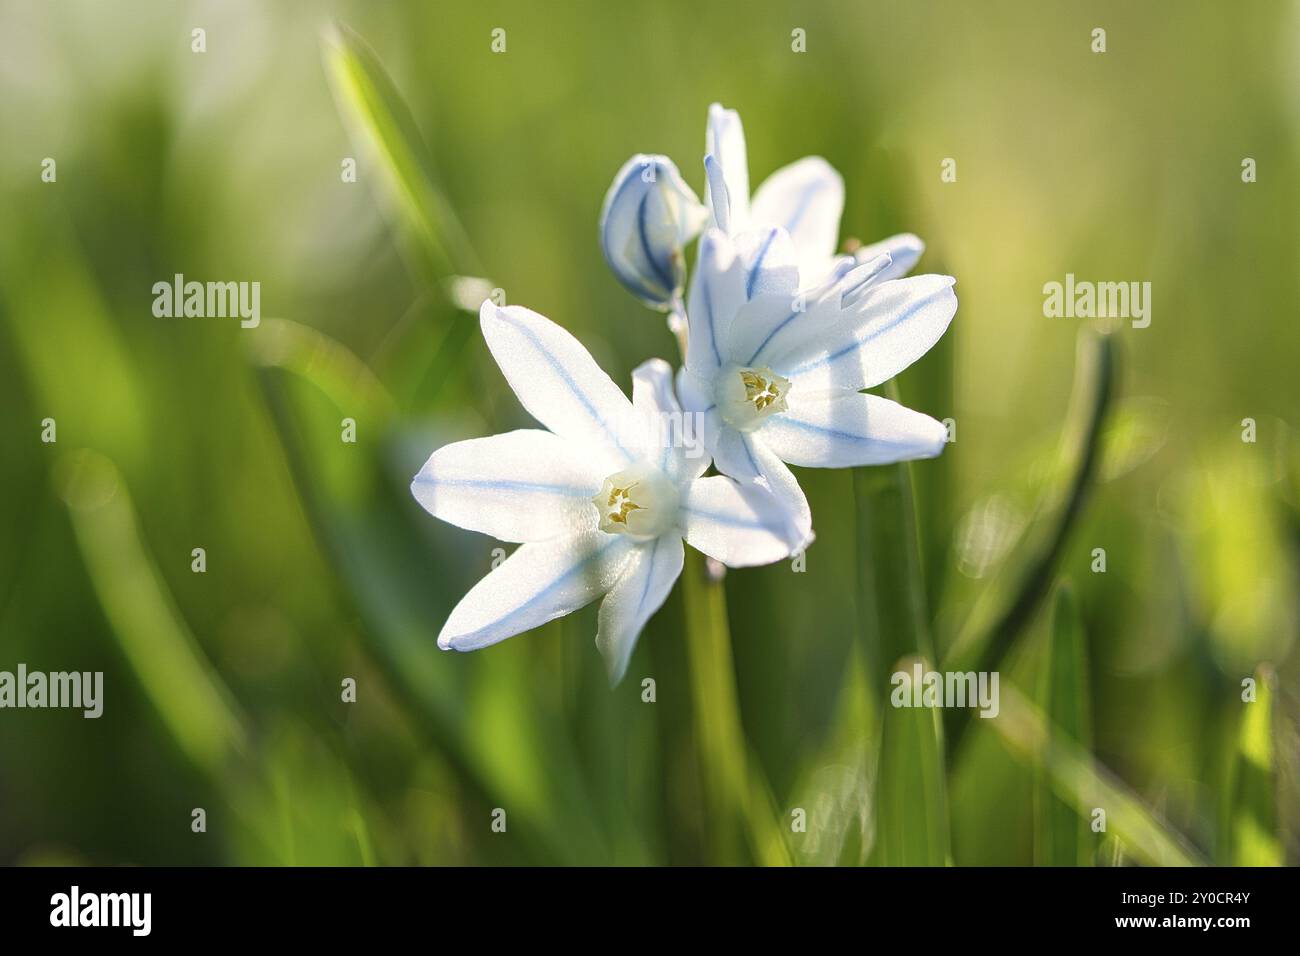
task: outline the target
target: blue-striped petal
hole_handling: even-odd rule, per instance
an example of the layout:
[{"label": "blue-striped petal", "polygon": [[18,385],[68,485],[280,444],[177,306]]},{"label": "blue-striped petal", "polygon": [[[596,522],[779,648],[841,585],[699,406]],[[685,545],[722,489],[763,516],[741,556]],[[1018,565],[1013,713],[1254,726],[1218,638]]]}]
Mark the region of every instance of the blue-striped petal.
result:
[{"label": "blue-striped petal", "polygon": [[822,157],[811,156],[799,160],[776,171],[761,184],[753,195],[750,216],[754,225],[778,226],[789,232],[797,252],[797,259],[803,281],[806,285],[820,279],[830,268],[838,241],[840,220],[844,204],[844,183],[839,173]]},{"label": "blue-striped petal", "polygon": [[911,271],[925,250],[925,243],[914,234],[904,233],[892,236],[878,242],[863,246],[856,250],[854,256],[859,263],[866,263],[882,255],[889,254],[891,261],[889,268],[880,276],[878,281],[886,281],[904,276]]},{"label": "blue-striped petal", "polygon": [[590,456],[582,447],[544,430],[521,430],[449,444],[435,451],[412,481],[411,493],[430,514],[452,524],[510,542],[536,541],[595,527],[597,513],[590,500],[599,490],[603,475],[594,469]]},{"label": "blue-striped petal", "polygon": [[795,247],[786,230],[776,227],[749,230],[734,237],[734,243],[744,271],[745,282],[744,287],[746,300],[766,294],[793,297],[799,288],[800,276]]},{"label": "blue-striped petal", "polygon": [[605,467],[607,475],[640,455],[641,427],[630,402],[577,339],[552,321],[520,306],[498,307],[488,300],[480,309],[480,324],[489,349],[522,405],[533,417],[556,434],[586,446],[594,468]]},{"label": "blue-striped petal", "polygon": [[619,171],[606,195],[600,219],[601,246],[607,263],[621,283],[648,305],[666,311],[680,295],[685,277],[683,248],[699,231],[707,216],[706,210],[668,157],[640,154],[631,158]]},{"label": "blue-striped petal", "polygon": [[689,334],[685,366],[698,374],[706,374],[725,362],[728,331],[736,315],[746,301],[746,271],[731,240],[719,229],[709,229],[700,240],[696,267],[692,278],[687,310]]},{"label": "blue-striped petal", "polygon": [[706,173],[709,187],[706,198],[718,227],[730,233],[746,229],[749,218],[750,193],[746,146],[742,123],[737,112],[713,103],[709,109],[706,130]]},{"label": "blue-striped petal", "polygon": [[761,440],[785,461],[801,466],[834,468],[884,464],[937,456],[943,449],[947,432],[943,424],[929,416],[882,397],[850,391],[800,395],[792,390],[790,411],[771,417],[761,429]]},{"label": "blue-striped petal", "polygon": [[611,684],[617,684],[623,677],[639,636],[647,621],[665,601],[682,570],[684,561],[684,548],[681,538],[675,534],[666,534],[632,550],[617,581],[603,600],[599,611],[596,643],[604,658]]},{"label": "blue-striped petal", "polygon": [[586,531],[575,535],[522,544],[514,553],[475,585],[454,608],[437,639],[440,648],[468,651],[488,646],[580,609],[608,592],[616,582],[635,543],[623,535],[611,535],[598,531]]},{"label": "blue-striped petal", "polygon": [[949,276],[925,275],[871,284],[831,328],[796,345],[784,355],[774,357],[769,367],[792,382],[792,394],[838,388],[852,390],[873,387],[893,377],[927,352],[948,328],[958,305],[952,286],[956,280]]},{"label": "blue-striped petal", "polygon": [[790,514],[773,493],[757,484],[740,482],[721,475],[695,480],[688,488],[682,504],[682,523],[687,543],[732,568],[768,564],[786,557],[800,546],[800,541],[792,539]]}]

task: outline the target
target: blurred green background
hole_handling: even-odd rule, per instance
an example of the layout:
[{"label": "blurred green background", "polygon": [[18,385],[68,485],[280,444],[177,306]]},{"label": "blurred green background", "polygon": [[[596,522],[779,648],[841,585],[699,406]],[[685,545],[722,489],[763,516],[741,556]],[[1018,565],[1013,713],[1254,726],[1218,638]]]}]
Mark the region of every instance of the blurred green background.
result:
[{"label": "blurred green background", "polygon": [[[1300,576],[1300,321],[1300,8],[1294,3],[527,3],[2,2],[0,33],[0,669],[104,671],[104,717],[54,711],[0,711],[0,862],[116,864],[793,863],[1293,863],[1300,859],[1299,665],[1294,649]],[[671,333],[614,282],[597,247],[598,209],[614,171],[635,151],[668,153],[701,195],[705,109],[717,99],[743,115],[753,183],[801,155],[822,154],[846,177],[845,237],[916,231],[929,245],[918,271],[956,275],[960,308],[946,339],[896,383],[906,403],[958,425],[943,458],[873,474],[802,470],[818,534],[801,574],[787,564],[729,573],[721,591],[695,567],[644,633],[624,683],[610,691],[594,644],[595,608],[471,656],[438,652],[434,640],[451,605],[491,566],[497,542],[434,521],[408,495],[409,478],[437,445],[529,424],[447,284],[450,274],[477,276],[576,333],[620,385],[650,355],[678,361]],[[944,663],[965,633],[999,648],[1004,713],[997,720],[882,722],[879,630],[893,597],[888,526],[913,493],[920,552],[903,576],[922,609],[912,650]],[[424,194],[403,197],[331,91],[321,34],[336,19],[356,30],[388,75],[430,157]],[[1042,285],[1078,279],[1152,282],[1152,323],[1097,344],[1079,319],[1044,318]],[[261,281],[263,323],[153,317],[151,285],[178,272],[193,280]],[[1077,520],[1064,521],[1073,482],[1083,491]],[[342,158],[358,157],[358,183],[340,181]],[[343,417],[356,419],[358,443],[339,441]],[[1114,358],[1112,389],[1089,370]],[[42,419],[57,420],[57,443],[41,443]],[[1258,182],[1242,183],[1242,158],[1257,160]],[[1107,52],[1092,53],[1092,28],[1107,29]],[[807,53],[791,53],[792,29],[806,29]],[[1261,694],[1243,704],[1242,680],[1255,675]],[[207,833],[191,832],[193,808],[207,810]],[[206,53],[191,52],[192,28],[206,29]],[[57,182],[41,181],[43,158],[57,160]],[[356,703],[339,699],[345,677],[357,680]]]}]

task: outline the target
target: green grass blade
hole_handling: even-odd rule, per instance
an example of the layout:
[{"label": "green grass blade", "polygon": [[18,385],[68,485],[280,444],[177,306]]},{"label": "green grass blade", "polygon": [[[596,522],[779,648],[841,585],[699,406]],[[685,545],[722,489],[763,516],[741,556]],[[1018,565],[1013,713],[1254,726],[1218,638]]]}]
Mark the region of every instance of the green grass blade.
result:
[{"label": "green grass blade", "polygon": [[[1154,866],[1204,866],[1206,861],[1181,834],[1166,823],[1121,781],[1063,733],[1052,730],[1042,713],[1012,686],[1002,684],[1000,716],[988,722],[999,735],[1011,754],[1030,767],[1041,766],[1057,793],[1081,815],[1091,820],[1095,808],[1105,810],[1108,833],[1122,842],[1127,853],[1140,864]],[[1100,843],[1103,833],[1091,835]]]},{"label": "green grass blade", "polygon": [[751,758],[741,725],[723,581],[709,572],[704,556],[688,547],[683,577],[687,649],[690,667],[701,775],[707,805],[711,854],[717,863],[729,864],[743,862],[742,841],[747,841],[755,860],[764,865],[789,865],[791,861],[772,796],[755,760]]},{"label": "green grass blade", "polygon": [[859,578],[858,612],[864,653],[870,678],[881,694],[888,688],[888,675],[893,672],[895,662],[906,655],[921,655],[933,660],[916,526],[910,464],[854,468],[853,477],[857,519]]},{"label": "green grass blade", "polygon": [[[880,756],[877,774],[877,863],[888,866],[943,866],[949,862],[950,842],[941,723],[938,710],[924,707],[885,707],[884,711]],[[898,665],[899,670],[909,671],[919,659],[924,673],[931,666],[924,658],[903,658]]]},{"label": "green grass blade", "polygon": [[814,755],[809,757],[792,789],[791,806],[803,809],[807,815],[807,832],[792,837],[792,848],[802,866],[863,865],[874,849],[874,785],[876,729],[873,724],[878,707],[868,689],[860,652],[854,652],[848,664],[848,673],[840,690],[830,736]]},{"label": "green grass blade", "polygon": [[107,457],[85,449],[59,459],[54,480],[66,504],[90,580],[121,649],[167,729],[194,765],[219,778],[234,757],[245,751],[246,735],[232,698],[188,628],[142,538],[129,493],[116,466]]},{"label": "green grass blade", "polygon": [[453,275],[479,272],[465,233],[434,177],[431,157],[408,107],[372,49],[349,27],[339,23],[326,30],[321,42],[324,62],[338,108],[355,142],[380,169],[391,194],[394,209],[414,238],[424,261],[416,276],[423,281]]},{"label": "green grass blade", "polygon": [[[1059,734],[1085,751],[1091,750],[1088,669],[1086,639],[1076,599],[1069,585],[1059,588],[1056,598],[1047,657],[1042,677],[1042,709],[1048,721],[1049,733]],[[1038,865],[1059,866],[1089,865],[1093,857],[1093,843],[1086,820],[1067,802],[1058,796],[1044,767],[1035,765],[1035,860]]]},{"label": "green grass blade", "polygon": [[1245,711],[1240,724],[1229,792],[1231,796],[1230,829],[1231,863],[1240,866],[1281,866],[1284,861],[1278,826],[1274,753],[1273,716],[1275,675],[1270,665],[1260,665],[1255,672],[1256,700],[1243,704]]},{"label": "green grass blade", "polygon": [[[855,469],[853,477],[857,518],[860,632],[872,699],[888,700],[891,674],[899,670],[910,671],[913,660],[933,661],[910,464],[903,464]],[[876,782],[877,861],[889,865],[945,865],[950,852],[945,790],[943,734],[935,711],[927,709],[882,707],[881,741]],[[885,389],[888,397],[897,399],[897,386],[893,382]]]},{"label": "green grass blade", "polygon": [[[1021,566],[1001,573],[982,594],[944,658],[944,670],[986,672],[997,671],[1015,641],[1051,587],[1056,566],[1069,535],[1081,515],[1101,459],[1101,438],[1115,391],[1117,356],[1113,336],[1085,329],[1080,335],[1073,394],[1063,435],[1061,457],[1069,466],[1063,471],[1071,476],[1065,485],[1051,488],[1039,505],[1019,550],[1030,556]],[[951,754],[955,752],[969,723],[969,711],[953,709],[947,718]]]}]

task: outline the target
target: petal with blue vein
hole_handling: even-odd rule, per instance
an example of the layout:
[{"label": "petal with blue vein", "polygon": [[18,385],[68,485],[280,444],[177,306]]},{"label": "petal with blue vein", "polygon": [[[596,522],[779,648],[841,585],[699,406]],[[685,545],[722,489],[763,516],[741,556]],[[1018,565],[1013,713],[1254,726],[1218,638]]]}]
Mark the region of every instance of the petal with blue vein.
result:
[{"label": "petal with blue vein", "polygon": [[747,153],[743,127],[738,113],[714,102],[709,109],[706,130],[706,157],[713,157],[717,166],[716,173],[709,172],[709,194],[707,199],[716,216],[714,178],[724,183],[727,189],[716,191],[725,194],[729,211],[725,214],[729,225],[718,222],[720,228],[732,233],[744,230],[749,222],[749,199],[750,195]]},{"label": "petal with blue vein", "polygon": [[684,562],[684,548],[681,538],[675,534],[667,534],[632,549],[619,578],[601,603],[598,616],[597,646],[604,657],[611,684],[617,684],[623,677],[640,633],[649,619],[665,601],[682,570]]},{"label": "petal with blue vein", "polygon": [[734,243],[744,271],[746,300],[764,294],[794,296],[800,285],[800,274],[794,244],[784,229],[771,227],[747,231],[734,237]]},{"label": "petal with blue vein", "polygon": [[786,558],[800,543],[791,540],[789,514],[772,493],[756,484],[743,484],[725,476],[714,476],[693,481],[687,491],[682,506],[682,520],[686,541],[695,548],[731,567],[741,567],[767,564]]},{"label": "petal with blue vein", "polygon": [[488,347],[524,408],[538,421],[558,435],[589,446],[593,467],[614,471],[641,455],[641,427],[630,402],[577,339],[549,319],[520,306],[499,307],[487,300],[480,310],[480,323]]},{"label": "petal with blue vein", "polygon": [[836,388],[854,390],[870,388],[895,376],[927,352],[947,329],[957,308],[952,276],[922,275],[871,285],[861,297],[841,313],[841,319],[823,334],[795,346],[786,355],[774,356],[768,366],[792,382],[792,395],[799,391],[817,391]]},{"label": "petal with blue vein", "polygon": [[674,391],[672,368],[664,360],[655,358],[642,363],[633,373],[633,404],[645,427],[647,455],[673,482],[679,484],[699,476],[709,467],[710,459],[704,444],[701,415],[683,410]]},{"label": "petal with blue vein", "polygon": [[597,513],[591,499],[600,489],[603,474],[594,469],[589,454],[579,445],[542,430],[519,430],[450,444],[435,451],[411,482],[412,495],[430,514],[452,524],[510,542],[538,541],[596,527]]},{"label": "petal with blue vein", "polygon": [[467,651],[489,646],[577,610],[608,593],[619,578],[630,554],[637,545],[624,535],[611,535],[598,531],[586,531],[574,535],[521,544],[510,557],[478,582],[453,609],[438,638],[439,648]]},{"label": "petal with blue vein", "polygon": [[699,244],[696,268],[692,277],[687,310],[689,333],[685,365],[694,372],[706,373],[726,361],[724,347],[729,327],[746,299],[746,273],[732,241],[719,229],[709,229],[702,237]]},{"label": "petal with blue vein", "polygon": [[817,280],[830,268],[836,249],[844,203],[844,183],[839,173],[822,157],[810,156],[799,160],[776,171],[761,184],[753,195],[750,220],[756,225],[782,226],[790,235],[796,248],[800,271],[805,283]]},{"label": "petal with blue vein", "polygon": [[879,276],[877,281],[885,281],[905,276],[915,265],[925,250],[925,243],[914,234],[906,233],[892,236],[878,242],[860,247],[854,254],[859,263],[866,263],[885,253],[891,257],[891,266]]},{"label": "petal with blue vein", "polygon": [[724,361],[743,367],[767,366],[767,356],[786,354],[797,344],[823,333],[840,319],[839,297],[836,289],[829,294],[799,293],[792,295],[760,295],[749,301],[739,312],[730,329]]},{"label": "petal with blue vein", "polygon": [[812,528],[812,515],[809,502],[798,481],[788,466],[765,441],[762,433],[767,429],[763,427],[756,431],[744,436],[749,455],[760,473],[759,485],[771,493],[779,503],[786,514],[787,523],[786,538],[793,543],[792,550],[805,550],[815,538]]},{"label": "petal with blue vein", "polygon": [[768,420],[762,430],[762,439],[773,452],[792,464],[809,467],[837,468],[886,464],[913,459],[934,457],[942,452],[947,434],[944,425],[931,417],[879,396],[847,391],[799,395],[792,392],[790,410]]},{"label": "petal with blue vein", "polygon": [[680,295],[685,276],[684,246],[697,234],[707,218],[707,211],[681,176],[676,166],[665,156],[638,154],[625,163],[616,176],[606,195],[600,218],[600,239],[605,259],[620,282],[647,305],[666,311]]}]

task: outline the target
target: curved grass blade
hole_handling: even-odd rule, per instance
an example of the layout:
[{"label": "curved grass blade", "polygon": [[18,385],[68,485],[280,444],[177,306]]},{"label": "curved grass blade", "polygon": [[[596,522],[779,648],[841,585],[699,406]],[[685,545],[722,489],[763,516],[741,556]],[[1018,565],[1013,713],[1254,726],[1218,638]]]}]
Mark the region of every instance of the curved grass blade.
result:
[{"label": "curved grass blade", "polygon": [[326,30],[322,38],[323,59],[338,108],[355,143],[376,163],[386,179],[396,212],[415,239],[423,261],[415,276],[421,282],[458,274],[480,274],[464,230],[435,180],[432,161],[412,114],[374,52],[354,31],[339,22]]},{"label": "curved grass blade", "polygon": [[1239,731],[1229,790],[1230,798],[1229,836],[1231,864],[1241,866],[1281,866],[1284,862],[1281,842],[1279,838],[1274,763],[1273,705],[1275,675],[1271,666],[1262,663],[1255,671],[1256,699],[1246,705]]},{"label": "curved grass blade", "polygon": [[[1054,730],[1038,709],[1008,683],[1001,687],[1001,711],[997,720],[987,721],[999,735],[1010,753],[1030,767],[1041,767],[1058,795],[1072,806],[1079,815],[1089,818],[1097,807],[1106,812],[1107,833],[1122,842],[1128,855],[1145,866],[1198,866],[1207,863],[1184,837],[1157,816],[1127,786],[1058,729]],[[1104,833],[1090,834],[1099,844]]]},{"label": "curved grass blade", "polygon": [[393,399],[369,367],[338,342],[312,328],[287,319],[270,318],[263,320],[261,333],[250,341],[252,356],[260,367],[276,367],[291,371],[316,385],[338,406],[366,419],[371,428],[385,429],[396,413]]},{"label": "curved grass blade", "polygon": [[[1007,569],[984,591],[944,658],[945,671],[995,672],[1050,588],[1055,569],[1069,535],[1081,515],[1101,457],[1101,437],[1115,391],[1117,348],[1110,334],[1086,330],[1080,334],[1074,388],[1061,446],[1061,459],[1070,463],[1068,485],[1049,491],[1038,506],[1020,549],[1031,556],[1018,570]],[[951,709],[947,721],[951,754],[956,752],[969,721],[969,711]]]},{"label": "curved grass blade", "polygon": [[[1042,679],[1042,705],[1049,730],[1076,744],[1084,751],[1090,751],[1089,684],[1086,639],[1077,603],[1071,588],[1066,585],[1058,589],[1054,606],[1052,627]],[[1035,765],[1035,863],[1049,866],[1078,866],[1091,864],[1094,853],[1087,823],[1070,804],[1056,795],[1044,766]]]},{"label": "curved grass blade", "polygon": [[118,469],[110,459],[94,451],[82,450],[59,459],[54,478],[67,508],[93,586],[121,648],[147,696],[182,750],[196,766],[219,778],[232,758],[245,753],[246,733],[231,696],[189,630],[142,539],[132,502]]}]

